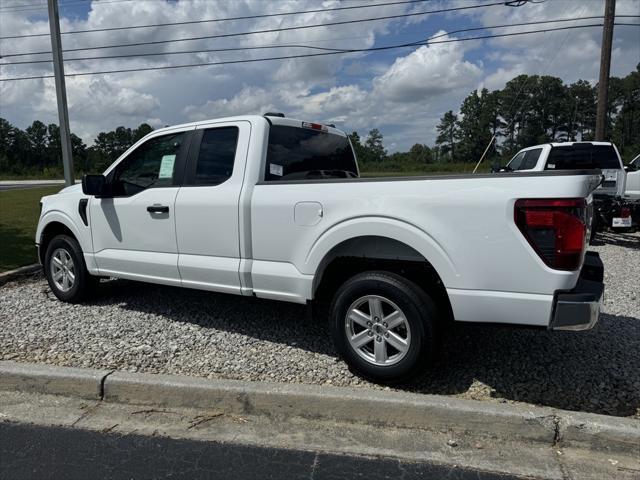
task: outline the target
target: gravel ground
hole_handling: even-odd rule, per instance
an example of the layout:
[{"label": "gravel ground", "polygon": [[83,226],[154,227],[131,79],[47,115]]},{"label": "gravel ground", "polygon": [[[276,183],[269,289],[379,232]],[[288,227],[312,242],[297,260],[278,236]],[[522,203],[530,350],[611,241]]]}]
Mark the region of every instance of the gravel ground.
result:
[{"label": "gravel ground", "polygon": [[[329,329],[323,322],[313,322],[308,308],[296,305],[117,280],[106,282],[92,301],[81,305],[69,305],[56,300],[41,275],[0,287],[0,359],[156,373],[170,373],[207,377],[339,385],[366,388],[385,388],[367,382],[351,374],[344,363],[336,358]],[[601,235],[594,249],[600,252],[605,265],[606,279],[604,312],[597,326],[589,332],[550,332],[532,329],[484,326],[456,326],[446,336],[440,359],[432,369],[401,389],[428,394],[442,394],[474,399],[504,402],[524,402],[573,410],[640,418],[640,234]]]}]

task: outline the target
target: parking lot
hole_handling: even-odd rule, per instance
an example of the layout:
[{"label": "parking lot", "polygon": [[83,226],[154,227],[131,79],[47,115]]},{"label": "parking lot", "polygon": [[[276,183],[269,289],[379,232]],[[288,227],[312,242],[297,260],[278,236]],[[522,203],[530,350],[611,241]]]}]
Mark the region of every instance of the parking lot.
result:
[{"label": "parking lot", "polygon": [[[329,326],[313,320],[309,309],[303,306],[116,280],[105,282],[91,302],[79,305],[64,304],[54,298],[41,274],[0,286],[0,359],[71,366],[108,368],[153,373],[171,373],[206,377],[380,388],[353,375],[335,355]],[[640,234],[600,235],[592,249],[599,251],[605,264],[605,303],[599,324],[591,331],[572,333],[508,327],[458,325],[447,333],[436,365],[409,384],[397,388],[427,394],[438,394],[498,402],[523,402],[565,409],[640,418]]]}]

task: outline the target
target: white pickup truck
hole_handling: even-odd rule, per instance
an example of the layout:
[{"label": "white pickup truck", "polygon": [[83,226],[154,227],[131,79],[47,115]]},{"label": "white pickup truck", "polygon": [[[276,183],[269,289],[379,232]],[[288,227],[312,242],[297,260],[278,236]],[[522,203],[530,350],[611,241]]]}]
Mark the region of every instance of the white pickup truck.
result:
[{"label": "white pickup truck", "polygon": [[512,158],[503,171],[514,171],[529,172],[554,170],[601,169],[603,180],[593,195],[624,196],[626,177],[625,168],[620,155],[615,145],[609,142],[563,142],[537,145],[522,149]]},{"label": "white pickup truck", "polygon": [[640,201],[640,154],[631,161],[629,163],[625,170],[627,173],[626,189],[624,195],[632,200]]},{"label": "white pickup truck", "polygon": [[204,121],[156,130],[135,144],[101,175],[84,176],[83,184],[69,187],[54,195],[44,197],[35,241],[51,290],[62,301],[79,302],[102,277],[115,277],[269,299],[323,306],[339,353],[357,373],[376,381],[391,382],[406,378],[427,365],[436,352],[438,333],[450,321],[516,324],[560,330],[589,329],[597,322],[602,291],[603,266],[597,254],[586,253],[592,190],[601,182],[599,173],[591,171],[569,171],[400,178],[360,178],[352,147],[345,133],[331,126],[289,119],[278,113]]}]

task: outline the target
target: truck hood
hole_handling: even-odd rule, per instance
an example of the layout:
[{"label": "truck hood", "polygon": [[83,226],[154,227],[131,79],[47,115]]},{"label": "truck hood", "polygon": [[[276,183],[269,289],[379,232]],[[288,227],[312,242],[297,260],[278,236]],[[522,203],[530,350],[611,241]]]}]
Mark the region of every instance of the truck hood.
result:
[{"label": "truck hood", "polygon": [[79,183],[71,186],[66,187],[59,191],[58,194],[77,194],[82,193],[82,185]]}]

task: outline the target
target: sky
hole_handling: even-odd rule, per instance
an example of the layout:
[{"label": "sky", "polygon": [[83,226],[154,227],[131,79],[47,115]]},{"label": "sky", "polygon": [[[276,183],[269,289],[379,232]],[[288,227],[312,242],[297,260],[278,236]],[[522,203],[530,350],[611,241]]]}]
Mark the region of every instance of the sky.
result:
[{"label": "sky", "polygon": [[[363,137],[372,128],[380,129],[389,152],[408,150],[414,143],[434,144],[438,121],[447,110],[458,111],[461,101],[476,88],[498,89],[518,74],[555,75],[570,83],[582,79],[595,83],[598,77],[602,27],[596,27],[509,37],[415,46],[398,49],[216,66],[66,77],[71,130],[91,145],[97,133],[122,125],[133,128],[144,122],[156,127],[219,117],[277,111],[294,118],[333,124],[346,131],[358,131]],[[516,8],[495,0],[429,0],[385,6],[365,7],[372,4],[396,2],[401,0],[148,0],[59,0],[61,31],[142,25],[357,6],[353,9],[240,20],[62,35],[63,49],[198,37],[414,13],[408,17],[259,34],[64,53],[66,73],[227,61],[320,52],[290,45],[359,49],[422,41],[437,36],[439,41],[478,35],[519,32],[544,28],[539,25],[489,29],[463,33],[456,30],[555,19],[572,19],[563,25],[593,24],[601,20],[574,20],[581,17],[604,14],[604,0],[537,0]],[[23,129],[36,120],[58,124],[54,79],[0,82],[0,117]],[[49,32],[45,0],[0,0],[0,37]],[[626,76],[640,61],[640,26],[615,26],[611,72],[612,76]],[[52,63],[1,66],[5,62],[51,59],[50,54],[0,58],[0,78],[52,75]],[[51,50],[49,36],[0,40],[0,55]],[[234,51],[75,61],[69,58],[210,49],[240,48]],[[640,0],[617,0],[616,15],[640,15]],[[462,7],[479,7],[424,15],[418,13]],[[268,45],[282,47],[254,50],[244,48]],[[620,18],[619,22],[640,23],[640,19]]]}]

